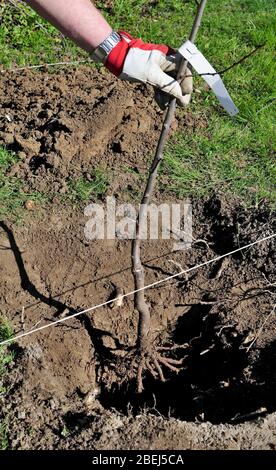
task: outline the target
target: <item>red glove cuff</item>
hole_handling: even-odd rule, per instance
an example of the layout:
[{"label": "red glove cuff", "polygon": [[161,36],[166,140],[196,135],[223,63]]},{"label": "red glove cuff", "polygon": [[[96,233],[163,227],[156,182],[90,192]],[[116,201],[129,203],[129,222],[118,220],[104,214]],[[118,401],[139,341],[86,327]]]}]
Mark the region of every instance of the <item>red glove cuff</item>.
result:
[{"label": "red glove cuff", "polygon": [[145,51],[154,50],[158,50],[162,52],[166,55],[172,50],[169,47],[163,44],[157,44],[145,43],[140,39],[135,39],[127,33],[123,31],[118,31],[121,37],[121,41],[113,48],[108,57],[104,65],[117,77],[121,74],[127,54],[131,48],[138,48]]}]

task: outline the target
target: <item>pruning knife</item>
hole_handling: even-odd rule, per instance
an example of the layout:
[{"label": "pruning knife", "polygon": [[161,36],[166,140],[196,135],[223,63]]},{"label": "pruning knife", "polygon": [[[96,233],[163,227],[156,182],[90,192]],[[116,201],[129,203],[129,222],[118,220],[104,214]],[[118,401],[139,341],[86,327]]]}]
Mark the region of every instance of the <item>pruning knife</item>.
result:
[{"label": "pruning knife", "polygon": [[238,108],[236,107],[227,90],[219,74],[198,49],[190,40],[187,40],[178,50],[181,55],[188,61],[198,74],[200,74],[210,87],[213,91],[221,104],[226,111],[227,111],[229,115],[234,116],[239,112]]}]

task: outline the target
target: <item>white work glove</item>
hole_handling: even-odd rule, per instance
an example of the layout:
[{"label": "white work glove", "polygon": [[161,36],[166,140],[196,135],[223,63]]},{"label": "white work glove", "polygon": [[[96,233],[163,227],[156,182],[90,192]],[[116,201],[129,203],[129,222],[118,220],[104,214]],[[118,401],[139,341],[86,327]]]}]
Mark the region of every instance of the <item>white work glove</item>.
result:
[{"label": "white work glove", "polygon": [[121,40],[112,50],[109,54],[105,62],[105,66],[115,75],[124,80],[146,83],[154,86],[157,90],[155,98],[162,109],[169,103],[168,95],[176,98],[179,105],[184,106],[188,105],[190,101],[193,88],[193,80],[189,68],[186,72],[187,78],[185,76],[180,85],[176,79],[177,73],[182,57],[175,51],[168,46],[161,44],[153,44],[145,43],[140,39],[133,39],[127,32],[119,32]]}]

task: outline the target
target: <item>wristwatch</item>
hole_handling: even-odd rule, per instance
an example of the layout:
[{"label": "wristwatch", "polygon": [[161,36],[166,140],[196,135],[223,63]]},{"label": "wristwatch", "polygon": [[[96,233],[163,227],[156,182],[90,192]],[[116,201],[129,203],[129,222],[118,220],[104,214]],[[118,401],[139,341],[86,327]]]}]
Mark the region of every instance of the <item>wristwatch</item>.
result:
[{"label": "wristwatch", "polygon": [[96,49],[95,48],[91,55],[92,59],[96,62],[100,62],[105,63],[105,60],[106,62],[108,56],[114,47],[121,41],[121,37],[120,36],[117,32],[113,31]]}]

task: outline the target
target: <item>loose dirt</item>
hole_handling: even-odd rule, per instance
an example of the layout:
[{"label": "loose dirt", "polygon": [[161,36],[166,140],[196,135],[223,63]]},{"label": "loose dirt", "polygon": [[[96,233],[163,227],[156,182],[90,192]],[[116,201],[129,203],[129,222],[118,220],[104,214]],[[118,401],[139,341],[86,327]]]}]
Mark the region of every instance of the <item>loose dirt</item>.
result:
[{"label": "loose dirt", "polygon": [[[271,240],[238,254],[178,277],[174,281],[146,291],[152,314],[152,324],[157,340],[163,344],[185,344],[183,369],[177,376],[165,370],[166,381],[164,385],[145,375],[145,392],[140,396],[135,395],[135,371],[129,370],[124,358],[125,348],[135,344],[137,321],[132,298],[125,299],[121,307],[105,307],[23,339],[11,346],[17,353],[3,380],[8,393],[1,397],[0,419],[7,424],[9,445],[13,448],[34,449],[72,448],[109,449],[216,449],[276,449],[275,357],[276,353],[275,314],[272,309],[275,299],[275,253]],[[0,97],[4,112],[1,118],[1,140],[10,148],[20,152],[21,161],[9,171],[25,180],[26,187],[56,192],[68,191],[66,180],[91,171],[99,162],[114,175],[108,193],[117,196],[118,202],[126,200],[130,193],[124,189],[146,170],[158,135],[161,117],[146,88],[118,84],[107,75],[82,67],[78,71],[3,76]],[[84,227],[87,221],[80,206],[73,208],[56,201],[27,213],[22,225],[1,222],[0,230],[1,314],[9,319],[16,333],[108,300],[118,287],[126,292],[134,289],[130,266],[130,244],[128,240],[90,241],[85,238]],[[209,198],[192,201],[194,224],[194,241],[190,250],[174,251],[174,240],[145,241],[142,245],[147,284],[203,262],[273,233],[273,215],[265,204],[250,208],[216,194]],[[183,132],[205,122],[195,122],[185,112],[176,122]],[[173,196],[158,192],[154,202],[176,201]],[[134,170],[134,175],[123,170],[126,165]]]},{"label": "loose dirt", "polygon": [[[28,189],[50,193],[68,193],[68,180],[85,176],[89,181],[89,176],[95,167],[101,166],[112,181],[112,193],[119,197],[128,199],[131,192],[135,195],[141,186],[129,177],[129,169],[138,178],[143,176],[147,170],[159,133],[162,120],[162,113],[153,100],[151,90],[142,85],[130,85],[113,78],[102,69],[98,71],[88,67],[81,67],[76,70],[54,73],[44,72],[37,74],[26,71],[16,75],[7,72],[1,76],[0,98],[2,109],[0,124],[0,143],[19,154],[20,160],[11,170],[10,174],[24,179]],[[179,120],[174,122],[174,129],[180,124],[187,132],[198,126],[206,126],[204,119],[191,119],[188,113],[183,113]]]},{"label": "loose dirt", "polygon": [[20,162],[12,168],[12,174],[25,179],[29,186],[41,191],[66,192],[66,179],[85,175],[91,171],[99,163],[109,172],[119,160],[121,168],[129,164],[137,170],[146,166],[147,159],[151,157],[149,151],[154,147],[161,121],[160,113],[150,97],[149,91],[143,86],[130,87],[115,79],[110,78],[103,70],[99,71],[86,67],[82,67],[75,71],[67,72],[34,74],[27,72],[17,75],[3,74],[0,95],[3,113],[0,129],[0,143],[5,143],[10,149],[20,153]]}]

